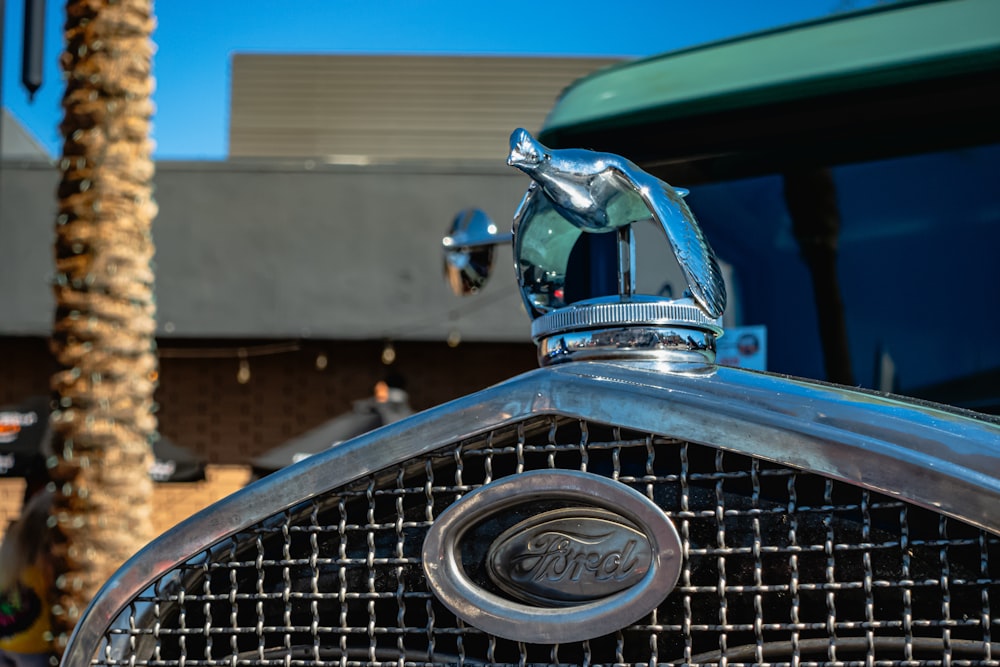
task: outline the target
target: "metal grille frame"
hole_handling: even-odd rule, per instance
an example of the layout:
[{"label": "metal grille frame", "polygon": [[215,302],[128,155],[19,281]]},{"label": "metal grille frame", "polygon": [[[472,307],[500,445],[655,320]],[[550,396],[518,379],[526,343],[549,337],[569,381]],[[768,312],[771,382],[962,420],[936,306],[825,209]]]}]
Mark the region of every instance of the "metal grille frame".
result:
[{"label": "metal grille frame", "polygon": [[[997,539],[976,520],[951,518],[925,499],[883,494],[844,473],[861,461],[835,462],[847,441],[802,434],[812,429],[829,437],[829,419],[847,423],[843,389],[739,372],[730,377],[665,376],[654,367],[586,364],[588,375],[539,371],[417,420],[369,437],[319,461],[302,464],[256,486],[275,492],[297,482],[297,491],[264,498],[254,486],[244,492],[242,508],[256,519],[226,514],[240,499],[224,502],[179,531],[183,556],[137,586],[115,614],[112,627],[79,631],[74,650],[93,632],[85,665],[276,665],[615,664],[646,665],[660,662],[883,665],[994,664]],[[669,515],[682,535],[684,566],[678,588],[647,618],[613,635],[560,646],[528,645],[488,636],[453,617],[426,588],[419,558],[422,537],[438,513],[464,494],[492,480],[544,468],[581,470],[609,477],[645,493]],[[934,407],[929,416],[939,433],[945,419],[963,436],[978,428],[979,436],[933,472],[960,478],[962,456],[981,458],[999,441],[997,426]],[[750,389],[763,380],[810,392],[809,421],[789,414],[804,396],[780,405],[755,403]],[[898,440],[866,437],[868,463],[879,464],[878,441],[891,445],[899,469],[926,464],[930,454],[948,449],[910,434],[912,460],[900,455]],[[930,409],[902,406],[892,399],[893,410],[868,429],[914,428],[914,417]],[[835,449],[809,466],[793,465],[776,454],[796,443],[805,455],[818,445]],[[360,459],[357,478],[310,493],[326,473]],[[571,414],[583,391],[600,388],[584,402],[597,417]],[[736,411],[723,394],[738,391],[747,399]],[[490,428],[463,436],[456,426],[486,423]],[[127,582],[144,558],[140,555],[118,580]],[[918,479],[927,496],[941,480]],[[658,428],[633,429],[628,421],[656,422]],[[490,584],[475,570],[476,554],[469,554],[470,575]],[[871,410],[853,417],[851,424],[873,420]],[[771,448],[754,446],[762,434],[770,436]],[[414,437],[426,438],[422,449],[413,446]],[[226,531],[225,520],[244,524]]]}]

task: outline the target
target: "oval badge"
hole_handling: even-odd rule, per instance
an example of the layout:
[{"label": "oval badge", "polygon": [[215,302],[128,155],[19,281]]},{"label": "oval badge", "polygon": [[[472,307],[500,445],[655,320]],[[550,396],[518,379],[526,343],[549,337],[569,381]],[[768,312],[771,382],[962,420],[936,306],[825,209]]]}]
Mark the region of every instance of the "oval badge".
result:
[{"label": "oval badge", "polygon": [[517,524],[500,535],[490,548],[487,560],[488,571],[492,580],[502,589],[518,599],[546,606],[565,606],[602,599],[635,585],[644,577],[652,561],[652,551],[648,538],[624,519],[613,512],[596,508],[572,507],[544,513]]},{"label": "oval badge", "polygon": [[[676,529],[660,508],[642,494],[621,483],[589,473],[558,470],[538,470],[498,480],[462,497],[438,516],[425,538],[422,556],[429,587],[444,605],[469,624],[486,632],[512,640],[539,643],[579,641],[604,635],[633,623],[654,609],[676,585],[681,567],[681,545]],[[549,506],[555,504],[567,507],[545,511],[491,535],[484,562],[463,564],[462,558],[484,550],[462,548],[464,539],[483,539],[483,526],[499,525],[514,507]],[[496,589],[488,590],[468,576],[466,566],[485,569]]]}]

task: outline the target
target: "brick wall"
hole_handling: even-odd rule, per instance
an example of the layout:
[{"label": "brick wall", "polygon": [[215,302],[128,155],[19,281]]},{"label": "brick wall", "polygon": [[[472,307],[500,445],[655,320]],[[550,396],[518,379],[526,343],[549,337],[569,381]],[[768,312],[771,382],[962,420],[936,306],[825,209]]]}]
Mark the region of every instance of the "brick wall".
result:
[{"label": "brick wall", "polygon": [[[253,357],[255,350],[268,350],[253,341],[162,342],[160,384],[157,395],[160,432],[178,445],[190,449],[210,464],[206,482],[157,484],[153,518],[159,532],[244,485],[249,478],[248,460],[350,409],[352,401],[369,396],[373,386],[385,373],[382,342],[307,342],[290,351]],[[455,399],[536,367],[535,350],[531,344],[463,344],[453,349],[444,343],[394,343],[396,359],[391,369],[406,378],[413,408],[421,410]],[[47,393],[53,367],[45,339],[0,337],[0,405],[17,404],[29,396]],[[23,479],[0,479],[0,533],[17,514],[23,493]],[[237,380],[239,346],[248,350],[249,381],[242,385]],[[325,354],[326,366],[319,369],[316,358]]]}]

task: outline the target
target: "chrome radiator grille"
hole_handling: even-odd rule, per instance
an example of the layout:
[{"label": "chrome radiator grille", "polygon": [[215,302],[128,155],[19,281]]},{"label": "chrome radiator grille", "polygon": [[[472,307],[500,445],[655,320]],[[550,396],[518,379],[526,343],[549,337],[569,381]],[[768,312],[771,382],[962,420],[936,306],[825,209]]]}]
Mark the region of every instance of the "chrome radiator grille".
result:
[{"label": "chrome radiator grille", "polygon": [[[509,664],[650,665],[661,662],[875,665],[996,665],[1000,646],[992,643],[1000,557],[996,537],[899,500],[753,458],[658,436],[573,420],[548,418],[518,424],[374,475],[280,513],[188,560],[135,599],[109,629],[94,664],[185,666],[232,665],[316,666]],[[529,645],[490,636],[458,620],[428,591],[420,560],[423,538],[436,516],[457,499],[491,480],[543,468],[575,469],[606,476],[646,494],[668,514],[680,532],[684,559],[679,585],[653,613],[621,631],[584,642],[559,645]],[[481,567],[489,537],[524,518],[515,510],[502,526],[478,526],[485,536],[463,552],[464,569],[478,584],[495,590]]]}]

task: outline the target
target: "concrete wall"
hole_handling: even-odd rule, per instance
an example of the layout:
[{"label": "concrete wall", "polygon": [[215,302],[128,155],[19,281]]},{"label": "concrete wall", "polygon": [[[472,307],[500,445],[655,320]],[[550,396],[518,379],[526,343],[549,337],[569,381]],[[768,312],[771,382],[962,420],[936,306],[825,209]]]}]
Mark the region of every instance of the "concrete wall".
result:
[{"label": "concrete wall", "polygon": [[[503,145],[496,166],[477,163],[436,166],[337,166],[300,162],[158,163],[155,184],[160,211],[155,227],[159,337],[280,338],[442,340],[455,328],[466,341],[527,341],[529,328],[514,282],[510,247],[498,251],[495,277],[479,295],[462,299],[451,294],[442,277],[440,240],[458,210],[479,206],[503,229],[508,227],[528,180],[502,165]],[[4,161],[0,175],[0,335],[45,335],[50,331],[53,305],[49,289],[57,171],[46,162]]]},{"label": "concrete wall", "polygon": [[57,175],[53,167],[46,162],[27,161],[22,163],[6,161],[0,163],[0,335],[38,335],[50,332],[53,315],[53,302],[49,287],[54,271],[53,248]]}]

